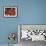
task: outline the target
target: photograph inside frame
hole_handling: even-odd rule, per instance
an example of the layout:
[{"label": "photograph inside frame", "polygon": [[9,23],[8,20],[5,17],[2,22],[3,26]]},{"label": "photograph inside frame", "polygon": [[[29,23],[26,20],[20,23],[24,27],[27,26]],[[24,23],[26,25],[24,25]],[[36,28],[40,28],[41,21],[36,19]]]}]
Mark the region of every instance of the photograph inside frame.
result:
[{"label": "photograph inside frame", "polygon": [[16,17],[17,15],[17,7],[4,7],[4,17]]}]

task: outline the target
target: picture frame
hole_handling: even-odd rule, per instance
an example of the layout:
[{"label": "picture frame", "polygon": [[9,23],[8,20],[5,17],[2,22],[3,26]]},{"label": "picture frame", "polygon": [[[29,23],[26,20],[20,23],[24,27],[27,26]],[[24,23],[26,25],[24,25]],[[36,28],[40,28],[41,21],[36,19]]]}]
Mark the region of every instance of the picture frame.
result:
[{"label": "picture frame", "polygon": [[17,7],[4,7],[4,17],[17,17]]}]

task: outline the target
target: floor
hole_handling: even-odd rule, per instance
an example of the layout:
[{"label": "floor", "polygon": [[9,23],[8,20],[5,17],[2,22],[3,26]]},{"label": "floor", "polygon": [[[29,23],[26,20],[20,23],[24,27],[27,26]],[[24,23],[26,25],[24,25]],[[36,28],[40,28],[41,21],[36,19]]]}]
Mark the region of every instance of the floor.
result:
[{"label": "floor", "polygon": [[[19,44],[20,45],[16,44],[12,45],[15,46],[46,46],[46,42],[40,41],[36,41],[32,42],[31,40],[25,41],[27,40],[21,40]],[[0,46],[8,46],[8,44],[0,44]],[[11,46],[11,45],[10,44],[10,46]]]},{"label": "floor", "polygon": [[[0,44],[0,46],[8,46],[8,44]],[[13,44],[15,45],[9,45],[12,46],[18,46],[18,44]]]},{"label": "floor", "polygon": [[32,42],[31,40],[25,41],[26,40],[21,40],[20,42],[20,46],[46,46],[46,42],[44,41],[36,41]]}]

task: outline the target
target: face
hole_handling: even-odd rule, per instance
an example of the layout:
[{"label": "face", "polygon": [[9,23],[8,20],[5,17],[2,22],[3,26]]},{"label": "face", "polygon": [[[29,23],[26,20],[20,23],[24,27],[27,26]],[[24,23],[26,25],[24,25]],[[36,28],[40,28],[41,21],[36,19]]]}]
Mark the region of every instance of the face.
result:
[{"label": "face", "polygon": [[16,15],[15,12],[16,14],[15,8],[6,8],[5,10],[5,14],[8,15],[12,16]]}]

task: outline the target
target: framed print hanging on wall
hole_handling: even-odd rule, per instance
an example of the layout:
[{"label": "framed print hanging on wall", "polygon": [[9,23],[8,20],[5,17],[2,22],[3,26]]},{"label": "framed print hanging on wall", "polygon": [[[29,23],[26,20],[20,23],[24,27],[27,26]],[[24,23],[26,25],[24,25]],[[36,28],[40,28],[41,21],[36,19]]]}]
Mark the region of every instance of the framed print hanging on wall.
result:
[{"label": "framed print hanging on wall", "polygon": [[4,17],[16,17],[17,15],[17,7],[4,7]]}]

